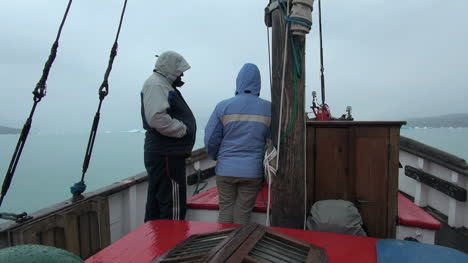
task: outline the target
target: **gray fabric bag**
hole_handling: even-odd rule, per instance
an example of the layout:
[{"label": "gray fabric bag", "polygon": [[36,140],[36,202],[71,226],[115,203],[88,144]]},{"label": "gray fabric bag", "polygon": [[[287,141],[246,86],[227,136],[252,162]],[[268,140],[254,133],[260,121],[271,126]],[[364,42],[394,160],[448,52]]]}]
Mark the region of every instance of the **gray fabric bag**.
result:
[{"label": "gray fabric bag", "polygon": [[358,210],[351,202],[343,200],[322,200],[324,201],[319,201],[314,204],[311,209],[311,215],[308,216],[307,221],[307,229],[310,230],[324,232],[328,232],[353,235],[367,236],[362,227],[363,222]]}]

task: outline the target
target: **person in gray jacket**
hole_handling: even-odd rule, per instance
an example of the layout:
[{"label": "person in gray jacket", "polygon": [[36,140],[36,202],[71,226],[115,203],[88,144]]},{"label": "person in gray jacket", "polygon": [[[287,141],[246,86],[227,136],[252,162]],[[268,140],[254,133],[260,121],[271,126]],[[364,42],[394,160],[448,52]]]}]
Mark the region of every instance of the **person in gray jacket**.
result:
[{"label": "person in gray jacket", "polygon": [[178,89],[185,83],[182,81],[183,73],[191,67],[179,53],[168,51],[161,54],[158,58],[153,72],[144,84],[141,93],[141,114],[143,127],[146,131],[144,147],[144,161],[148,176],[148,192],[145,215],[145,222],[150,220],[161,219],[184,220],[186,212],[186,186],[185,159],[190,155],[195,141],[196,129],[196,122],[192,112]]}]

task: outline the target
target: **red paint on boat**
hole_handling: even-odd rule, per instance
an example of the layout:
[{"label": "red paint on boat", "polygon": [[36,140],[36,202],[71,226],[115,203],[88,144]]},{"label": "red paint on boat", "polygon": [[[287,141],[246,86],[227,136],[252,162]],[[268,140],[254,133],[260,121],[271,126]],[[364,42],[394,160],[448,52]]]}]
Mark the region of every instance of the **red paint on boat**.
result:
[{"label": "red paint on boat", "polygon": [[[206,191],[200,193],[189,198],[187,202],[187,207],[191,209],[219,210],[218,199],[218,193],[216,187],[212,187]],[[261,191],[258,195],[256,201],[255,206],[253,210],[255,212],[259,212],[266,213],[267,209],[267,204],[268,188],[266,184],[265,184]]]},{"label": "red paint on boat", "polygon": [[426,229],[439,230],[441,227],[441,223],[421,208],[412,202],[399,192],[398,201],[398,213],[399,225],[416,227]]},{"label": "red paint on boat", "polygon": [[[398,200],[398,220],[399,225],[423,228],[426,229],[439,230],[441,226],[440,222],[434,218],[432,216],[399,193]],[[194,209],[219,210],[218,201],[218,195],[217,188],[213,186],[213,188],[198,194],[188,199],[187,208]],[[267,207],[267,201],[268,189],[266,183],[262,190],[258,195],[256,201],[253,211],[257,212],[266,213]]]},{"label": "red paint on boat", "polygon": [[[127,263],[131,262],[140,263],[150,263],[156,258],[160,256],[191,235],[201,233],[205,233],[235,226],[232,224],[224,224],[208,222],[183,221],[161,220],[156,220],[145,223],[118,241],[86,260],[86,263]],[[329,263],[345,262],[350,263],[376,263],[376,255],[375,244],[378,239],[356,236],[317,232],[273,227],[272,229],[321,247],[326,249]]]}]

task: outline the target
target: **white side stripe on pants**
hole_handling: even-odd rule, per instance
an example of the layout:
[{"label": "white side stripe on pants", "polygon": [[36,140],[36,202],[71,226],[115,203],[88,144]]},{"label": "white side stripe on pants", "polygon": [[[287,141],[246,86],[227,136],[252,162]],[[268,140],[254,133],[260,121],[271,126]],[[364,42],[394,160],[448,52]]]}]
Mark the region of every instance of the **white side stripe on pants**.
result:
[{"label": "white side stripe on pants", "polygon": [[173,208],[173,220],[180,220],[179,209],[179,185],[173,180],[171,180],[172,186],[172,190]]}]

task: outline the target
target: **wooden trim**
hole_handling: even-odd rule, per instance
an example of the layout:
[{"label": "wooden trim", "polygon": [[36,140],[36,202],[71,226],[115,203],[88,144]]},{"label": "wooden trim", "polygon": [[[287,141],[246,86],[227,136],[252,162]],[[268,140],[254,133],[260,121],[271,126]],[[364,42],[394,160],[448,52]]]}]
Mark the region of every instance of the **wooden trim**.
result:
[{"label": "wooden trim", "polygon": [[359,210],[359,204],[357,201],[358,197],[356,185],[357,175],[357,169],[356,165],[357,155],[358,154],[356,149],[357,147],[356,139],[357,137],[357,128],[349,128],[348,131],[348,148],[347,165],[348,169],[346,181],[348,185],[349,197],[348,201],[352,202]]},{"label": "wooden trim", "polygon": [[431,187],[461,202],[465,202],[467,199],[467,190],[457,185],[439,178],[428,173],[420,169],[415,168],[411,166],[405,166],[405,175]]},{"label": "wooden trim", "polygon": [[[64,201],[36,211],[28,214],[33,217],[33,219],[21,224],[14,222],[7,222],[0,225],[0,232],[1,232],[17,227],[30,222],[34,222],[50,215],[75,206],[87,201],[90,199],[97,197],[107,197],[113,194],[120,192],[129,188],[134,185],[146,182],[147,180],[147,175],[145,171],[134,176],[124,179],[120,181],[88,193],[83,194],[84,198],[80,200],[73,202],[71,198]],[[202,171],[202,180],[208,179],[215,175],[215,166]],[[190,185],[196,184],[197,180],[196,172],[192,174],[187,176],[187,184]]]},{"label": "wooden trim", "polygon": [[242,263],[264,263],[255,259],[250,256],[246,256],[243,260]]},{"label": "wooden trim", "polygon": [[106,198],[97,197],[67,208],[57,213],[53,213],[40,219],[32,220],[3,232],[11,236],[10,246],[25,244],[39,244],[57,247],[67,250],[84,259],[85,259],[110,244],[110,227],[108,211],[108,203]]},{"label": "wooden trim", "polygon": [[468,176],[468,164],[465,160],[461,158],[446,152],[409,138],[401,136],[400,139],[400,149],[404,151],[435,163],[450,170],[454,171],[465,176]]},{"label": "wooden trim", "polygon": [[235,231],[228,239],[224,240],[223,244],[218,245],[219,250],[213,250],[204,258],[203,262],[222,262],[229,258],[246,240],[256,230],[258,226],[257,224],[248,224],[238,228],[238,231]]},{"label": "wooden trim", "polygon": [[[263,226],[257,226],[256,228],[243,244],[242,243],[234,253],[232,253],[226,263],[247,262],[260,262],[249,255],[252,250],[262,239],[266,237],[276,240],[276,242],[283,243],[282,249],[285,251],[289,250],[286,246],[302,251],[307,254],[304,262],[309,263],[315,262],[313,263],[327,262],[327,256],[324,249],[314,245],[295,238],[293,238],[287,235],[270,229]],[[278,251],[271,250],[265,253],[276,253],[287,256]],[[212,262],[222,262],[220,261],[209,261]],[[271,254],[269,255],[273,256],[275,255]]]},{"label": "wooden trim", "polygon": [[101,250],[111,244],[110,216],[109,213],[109,203],[106,199],[102,198],[98,203],[99,208],[96,210],[99,211],[97,215],[99,222],[99,237],[100,235],[99,246]]},{"label": "wooden trim", "polygon": [[308,126],[323,127],[346,127],[367,126],[373,126],[371,127],[380,126],[397,126],[399,127],[406,124],[406,122],[404,121],[343,121],[339,120],[333,121],[318,121],[310,120],[306,122],[307,127]]},{"label": "wooden trim", "polygon": [[315,201],[314,199],[315,171],[315,161],[316,157],[315,140],[315,128],[309,126],[306,131],[307,132],[306,143],[306,165],[307,187],[307,206],[306,211],[308,214],[312,206]]},{"label": "wooden trim", "polygon": [[[165,253],[160,257],[153,261],[153,263],[165,262],[181,262],[184,260],[188,261],[192,258],[192,261],[203,262],[208,258],[224,247],[234,235],[243,229],[241,228],[230,228],[226,229],[213,232],[200,234],[196,234],[189,237]],[[180,257],[175,256],[178,252],[183,251],[185,247],[194,245],[196,244],[192,244],[196,239],[201,238],[208,238],[211,236],[221,236],[224,234],[228,235],[224,239],[220,240],[218,244],[214,246],[210,250],[186,256]]]},{"label": "wooden trim", "polygon": [[226,262],[227,263],[235,263],[239,261],[239,259],[248,257],[248,255],[250,251],[256,244],[261,238],[265,232],[265,228],[255,228],[253,232],[251,237],[250,237],[239,245],[239,249],[235,252],[235,256],[231,256]]},{"label": "wooden trim", "polygon": [[80,256],[85,259],[91,256],[91,252],[90,233],[90,220],[89,213],[85,213],[78,216],[79,237],[80,245]]},{"label": "wooden trim", "polygon": [[396,226],[398,215],[398,190],[399,170],[398,166],[399,160],[399,128],[395,127],[391,127],[389,130],[389,136],[388,153],[389,157],[388,164],[388,185],[387,214],[388,218],[387,219],[388,228],[387,229],[387,238],[396,238]]},{"label": "wooden trim", "polygon": [[79,237],[78,220],[78,216],[74,214],[67,214],[69,215],[64,215],[64,219],[65,225],[64,224],[65,243],[65,249],[73,253],[78,256],[80,255],[80,244]]},{"label": "wooden trim", "polygon": [[210,159],[210,158],[207,153],[204,147],[202,148],[197,149],[193,151],[192,151],[191,155],[188,159],[187,157],[186,163],[189,164],[190,162],[194,162],[202,160]]},{"label": "wooden trim", "polygon": [[[272,257],[276,255],[284,258],[289,256],[298,257],[303,257],[306,263],[318,263],[327,261],[327,256],[324,249],[314,245],[278,232],[257,224],[247,224],[236,228],[232,228],[208,233],[192,235],[168,251],[163,255],[152,262],[157,263],[174,262],[185,262],[190,260],[198,262],[224,262],[228,263],[245,262],[258,263],[259,261],[249,255],[259,241],[265,238],[271,240],[262,242],[264,243],[256,248]],[[213,246],[212,248],[206,247],[203,252],[196,249],[199,238],[207,239],[219,236],[226,236]],[[291,248],[296,252],[290,252]],[[289,255],[284,254],[286,251]],[[270,244],[266,245],[268,241]]]},{"label": "wooden trim", "polygon": [[[201,171],[200,180],[205,180],[210,178],[216,175],[215,171],[215,167],[212,167]],[[197,179],[197,174],[196,172],[188,176],[187,177],[187,185],[193,185],[197,184],[198,178]]]}]

